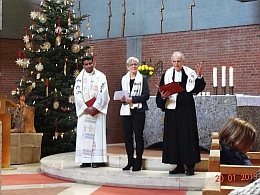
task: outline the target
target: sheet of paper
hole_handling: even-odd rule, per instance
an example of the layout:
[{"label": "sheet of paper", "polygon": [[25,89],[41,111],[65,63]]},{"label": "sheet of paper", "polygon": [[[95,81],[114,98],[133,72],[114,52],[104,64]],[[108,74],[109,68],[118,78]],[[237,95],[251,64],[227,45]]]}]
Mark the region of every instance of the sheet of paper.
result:
[{"label": "sheet of paper", "polygon": [[121,100],[124,95],[127,99],[129,96],[128,91],[126,90],[122,90],[124,91],[115,91],[114,96],[114,100]]}]

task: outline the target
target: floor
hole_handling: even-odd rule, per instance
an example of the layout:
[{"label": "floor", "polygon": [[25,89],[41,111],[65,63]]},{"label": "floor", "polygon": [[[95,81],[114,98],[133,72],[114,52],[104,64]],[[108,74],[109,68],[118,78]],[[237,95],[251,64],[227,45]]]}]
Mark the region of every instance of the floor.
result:
[{"label": "floor", "polygon": [[[62,180],[53,178],[49,176],[42,174],[41,168],[41,163],[32,163],[34,164],[13,165],[8,169],[1,170],[2,180],[1,195],[40,195],[44,194],[49,195],[86,195],[90,194],[95,195],[111,195],[122,194],[120,195],[129,194],[134,194],[138,193],[143,195],[154,194],[171,194],[182,195],[180,194],[189,195],[198,195],[202,194],[201,191],[178,191],[160,190],[160,191],[148,189],[134,189],[118,187],[112,187],[93,185],[84,184]],[[121,154],[125,152],[124,147],[112,147],[108,147],[108,152],[112,152],[117,154]],[[144,155],[155,156],[161,155],[161,150],[152,150],[145,150]],[[33,179],[32,176],[36,177],[39,176],[38,179]],[[19,182],[17,185],[16,181]],[[10,179],[7,181],[8,177]]]}]

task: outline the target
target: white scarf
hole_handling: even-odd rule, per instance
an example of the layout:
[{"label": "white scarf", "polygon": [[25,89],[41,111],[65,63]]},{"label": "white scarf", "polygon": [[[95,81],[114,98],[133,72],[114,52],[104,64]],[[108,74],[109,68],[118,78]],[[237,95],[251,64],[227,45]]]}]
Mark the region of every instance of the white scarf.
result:
[{"label": "white scarf", "polygon": [[[132,90],[130,95],[130,72],[123,76],[121,83],[122,87],[122,90],[127,90],[131,97],[134,96],[140,96],[142,92],[143,80],[143,76],[137,70],[137,73],[134,82]],[[131,115],[131,112],[130,107],[131,109],[135,108],[139,109],[142,108],[142,103],[134,103],[129,104],[123,104],[121,105],[120,114],[122,116],[127,116]]]},{"label": "white scarf", "polygon": [[[76,83],[75,87],[77,96],[81,96],[82,93],[82,99],[84,103],[85,105],[85,102],[93,97],[97,97],[98,93],[98,85],[96,73],[96,72],[95,68],[92,73],[88,73],[83,69],[80,73],[76,79]],[[96,126],[97,116],[92,116],[88,114],[87,113],[84,123],[85,132],[84,133],[84,140],[83,153],[82,155],[86,158],[90,158],[94,149],[95,149],[95,144],[94,139]],[[77,115],[80,116],[85,112],[81,113],[81,108],[84,108],[85,110],[85,106],[81,106],[79,109],[79,105],[76,105],[77,109]]]},{"label": "white scarf", "polygon": [[[195,71],[190,68],[186,66],[183,66],[184,71],[187,76],[188,76],[186,84],[186,91],[189,92],[193,90],[195,86],[195,81],[197,77],[197,75]],[[177,98],[178,93],[175,93],[168,97],[165,106],[165,108],[170,109],[174,109],[176,108],[176,104]],[[164,79],[164,83],[167,84],[173,82],[172,77],[173,79],[173,74],[174,68],[172,67],[166,71]]]}]

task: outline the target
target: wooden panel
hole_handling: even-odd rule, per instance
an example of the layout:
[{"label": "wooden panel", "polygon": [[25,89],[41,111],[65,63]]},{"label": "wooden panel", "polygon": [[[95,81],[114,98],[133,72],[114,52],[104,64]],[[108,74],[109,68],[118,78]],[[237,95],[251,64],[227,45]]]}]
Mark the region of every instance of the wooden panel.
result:
[{"label": "wooden panel", "polygon": [[212,139],[218,139],[219,137],[219,133],[217,132],[212,132]]},{"label": "wooden panel", "polygon": [[211,150],[219,150],[220,148],[219,139],[212,139],[211,148]]},{"label": "wooden panel", "polygon": [[210,150],[210,153],[208,165],[208,171],[211,172],[219,172],[220,170],[220,150]]},{"label": "wooden panel", "polygon": [[2,168],[10,168],[10,151],[11,133],[11,115],[7,113],[5,114],[0,114],[0,120],[2,123]]},{"label": "wooden panel", "polygon": [[6,102],[6,96],[2,95],[0,95],[0,113],[3,114],[5,113],[6,105],[5,100]]},{"label": "wooden panel", "polygon": [[221,193],[220,186],[220,182],[216,182],[216,177],[219,177],[220,176],[220,172],[207,172],[206,174],[205,181],[202,191],[202,195],[220,195]]}]

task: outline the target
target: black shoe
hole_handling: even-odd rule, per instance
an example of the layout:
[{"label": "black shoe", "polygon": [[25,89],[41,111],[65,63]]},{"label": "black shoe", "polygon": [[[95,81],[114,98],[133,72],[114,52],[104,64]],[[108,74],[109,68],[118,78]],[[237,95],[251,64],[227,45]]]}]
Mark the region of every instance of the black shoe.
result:
[{"label": "black shoe", "polygon": [[185,173],[185,171],[183,167],[181,168],[177,167],[171,171],[169,171],[169,174],[174,174]]},{"label": "black shoe", "polygon": [[130,170],[132,166],[133,168],[133,166],[131,163],[129,166],[129,164],[123,168],[121,169],[124,170]]},{"label": "black shoe", "polygon": [[133,171],[140,171],[141,170],[141,166],[133,166],[132,172]]},{"label": "black shoe", "polygon": [[123,169],[122,167],[122,170],[130,170],[132,166],[133,167],[135,163],[135,158],[128,158],[128,162],[127,167],[126,165]]},{"label": "black shoe", "polygon": [[80,168],[91,167],[91,163],[82,163],[80,166]]},{"label": "black shoe", "polygon": [[195,175],[194,174],[194,168],[188,168],[187,172],[186,170],[186,175],[189,176]]},{"label": "black shoe", "polygon": [[92,168],[98,168],[99,167],[99,163],[92,163]]}]

